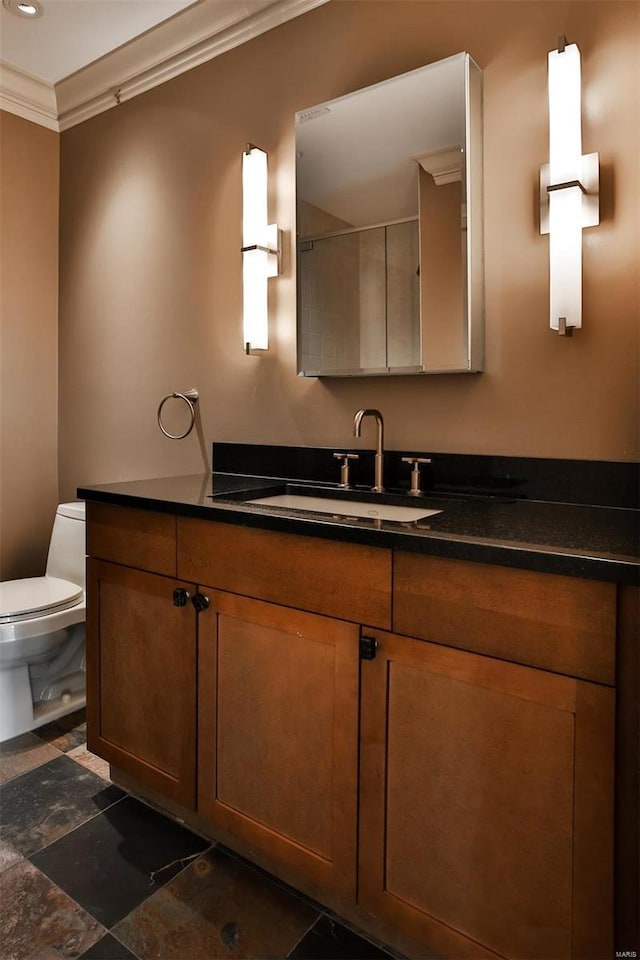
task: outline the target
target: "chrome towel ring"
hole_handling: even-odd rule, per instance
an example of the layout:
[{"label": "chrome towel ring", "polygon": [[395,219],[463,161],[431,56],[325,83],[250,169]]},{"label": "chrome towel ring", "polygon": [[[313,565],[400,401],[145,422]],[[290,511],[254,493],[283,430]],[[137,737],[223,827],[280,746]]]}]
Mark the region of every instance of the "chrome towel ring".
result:
[{"label": "chrome towel ring", "polygon": [[[185,438],[192,431],[195,421],[195,404],[199,398],[198,389],[192,388],[184,392],[175,392],[164,397],[158,408],[157,415],[157,422],[163,434],[170,439],[175,439],[177,440]],[[189,408],[190,412],[190,422],[188,427],[184,433],[178,435],[174,435],[168,432],[163,425],[161,417],[163,406],[169,399],[179,399],[185,402]]]}]

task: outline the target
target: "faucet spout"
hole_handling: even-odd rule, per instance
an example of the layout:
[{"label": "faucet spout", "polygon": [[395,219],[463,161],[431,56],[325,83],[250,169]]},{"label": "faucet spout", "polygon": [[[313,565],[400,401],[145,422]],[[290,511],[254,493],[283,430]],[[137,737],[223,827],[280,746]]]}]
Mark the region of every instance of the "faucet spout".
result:
[{"label": "faucet spout", "polygon": [[377,427],[377,444],[375,458],[374,483],[373,492],[380,492],[384,491],[383,478],[384,446],[384,423],[382,415],[377,409],[361,409],[355,414],[353,426],[353,431],[354,437],[360,437],[362,420],[369,415],[375,419]]}]

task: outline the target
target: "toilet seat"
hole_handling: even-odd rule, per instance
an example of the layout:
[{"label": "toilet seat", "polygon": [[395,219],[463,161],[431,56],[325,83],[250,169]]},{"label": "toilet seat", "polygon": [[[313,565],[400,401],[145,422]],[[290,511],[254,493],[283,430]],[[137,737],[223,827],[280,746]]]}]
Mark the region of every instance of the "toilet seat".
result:
[{"label": "toilet seat", "polygon": [[44,576],[36,578],[8,581],[0,583],[0,624],[8,624],[37,618],[68,609],[76,605],[83,599],[84,591],[79,585],[57,578]]}]

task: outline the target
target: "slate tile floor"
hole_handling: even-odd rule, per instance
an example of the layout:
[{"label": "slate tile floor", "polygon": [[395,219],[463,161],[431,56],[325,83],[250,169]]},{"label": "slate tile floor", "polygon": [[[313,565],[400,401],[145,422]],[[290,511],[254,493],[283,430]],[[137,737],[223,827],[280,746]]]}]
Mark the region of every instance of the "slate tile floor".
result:
[{"label": "slate tile floor", "polygon": [[314,904],[227,851],[156,812],[108,782],[108,765],[87,751],[83,711],[0,745],[0,900],[4,916],[0,932],[1,960],[58,960],[65,957],[86,960],[216,960],[220,958],[322,960],[376,960],[392,956],[335,920]]}]

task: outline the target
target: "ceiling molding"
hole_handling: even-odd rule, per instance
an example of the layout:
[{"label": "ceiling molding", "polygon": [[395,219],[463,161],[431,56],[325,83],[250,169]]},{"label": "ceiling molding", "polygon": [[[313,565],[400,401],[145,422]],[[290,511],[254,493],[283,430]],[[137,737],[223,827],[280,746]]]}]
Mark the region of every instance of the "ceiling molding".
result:
[{"label": "ceiling molding", "polygon": [[447,150],[443,150],[422,155],[414,158],[426,173],[431,175],[436,185],[441,185],[461,181],[462,175],[463,156],[460,147],[454,147]]},{"label": "ceiling molding", "polygon": [[0,63],[0,107],[55,130],[63,131],[145,92],[254,38],[281,24],[324,4],[327,0],[203,0],[52,86],[11,67]]},{"label": "ceiling molding", "polygon": [[8,64],[0,63],[0,108],[23,118],[55,131],[60,130],[54,86]]}]

